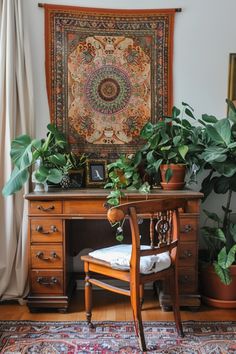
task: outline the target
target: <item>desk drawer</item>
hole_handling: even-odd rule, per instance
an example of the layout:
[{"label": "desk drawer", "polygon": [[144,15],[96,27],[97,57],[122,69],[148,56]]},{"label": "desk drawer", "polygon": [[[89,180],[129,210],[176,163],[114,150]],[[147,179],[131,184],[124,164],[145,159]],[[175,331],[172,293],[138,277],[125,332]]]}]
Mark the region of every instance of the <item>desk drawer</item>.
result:
[{"label": "desk drawer", "polygon": [[31,237],[31,242],[62,242],[63,238],[62,237],[62,220],[54,219],[43,219],[37,218],[35,219],[31,219],[30,223]]},{"label": "desk drawer", "polygon": [[31,272],[31,293],[36,294],[51,294],[56,295],[54,294],[62,295],[63,293],[64,286],[63,281],[63,271],[61,270],[48,271],[40,270],[34,270],[32,271]]},{"label": "desk drawer", "polygon": [[31,267],[34,268],[62,268],[63,262],[63,249],[61,245],[55,245],[49,244],[51,245],[40,244],[42,245],[32,245],[31,248]]},{"label": "desk drawer", "polygon": [[197,240],[198,226],[198,218],[194,216],[182,215],[181,214],[180,223],[180,240],[187,241],[195,241]]},{"label": "desk drawer", "polygon": [[95,200],[80,200],[72,201],[74,200],[68,201],[64,201],[64,213],[67,214],[72,215],[74,214],[80,216],[87,215],[85,216],[92,215],[90,216],[101,215],[105,215],[106,217],[107,211],[104,207],[104,201],[93,199]]},{"label": "desk drawer", "polygon": [[62,212],[62,201],[42,201],[38,200],[40,201],[30,201],[29,212],[29,214],[35,214],[39,215],[40,214],[44,215],[53,214],[61,214]]},{"label": "desk drawer", "polygon": [[196,249],[196,245],[195,243],[181,242],[183,243],[179,243],[179,265],[182,266],[190,266],[194,267],[196,262],[197,253]]},{"label": "desk drawer", "polygon": [[194,268],[192,269],[186,268],[182,267],[184,268],[179,268],[179,287],[180,293],[193,293],[197,291],[197,285],[196,272]]}]

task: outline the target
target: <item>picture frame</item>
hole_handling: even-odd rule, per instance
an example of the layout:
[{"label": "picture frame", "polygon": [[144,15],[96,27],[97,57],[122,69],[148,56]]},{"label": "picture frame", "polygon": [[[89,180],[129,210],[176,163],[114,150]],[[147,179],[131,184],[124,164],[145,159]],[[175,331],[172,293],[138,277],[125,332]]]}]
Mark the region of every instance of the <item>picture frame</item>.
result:
[{"label": "picture frame", "polygon": [[106,169],[107,164],[106,160],[92,159],[87,161],[86,166],[86,187],[101,187],[105,185],[108,176],[107,173],[107,167]]},{"label": "picture frame", "polygon": [[234,104],[236,107],[236,53],[230,53],[229,58],[229,69],[228,88],[228,97]]}]

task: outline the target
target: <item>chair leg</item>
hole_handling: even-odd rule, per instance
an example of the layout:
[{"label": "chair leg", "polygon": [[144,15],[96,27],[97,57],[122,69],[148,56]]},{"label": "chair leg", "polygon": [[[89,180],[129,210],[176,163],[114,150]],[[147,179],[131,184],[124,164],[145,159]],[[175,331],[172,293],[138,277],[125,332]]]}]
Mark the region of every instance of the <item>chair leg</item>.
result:
[{"label": "chair leg", "polygon": [[184,337],[184,334],[181,319],[179,301],[179,294],[178,281],[178,277],[176,269],[176,266],[174,270],[173,270],[171,282],[171,292],[173,307],[174,316],[177,332],[179,336]]},{"label": "chair leg", "polygon": [[136,334],[138,337],[139,344],[140,350],[144,352],[147,351],[143,327],[141,312],[140,296],[137,293],[136,289],[131,289],[131,303],[133,314],[135,328]]},{"label": "chair leg", "polygon": [[142,284],[138,287],[140,287],[140,304],[142,310],[142,306],[144,302],[144,285]]},{"label": "chair leg", "polygon": [[90,328],[92,328],[94,327],[91,321],[92,313],[92,285],[89,280],[90,279],[88,263],[86,261],[84,265],[85,275],[86,273],[85,280],[85,307],[87,323]]}]

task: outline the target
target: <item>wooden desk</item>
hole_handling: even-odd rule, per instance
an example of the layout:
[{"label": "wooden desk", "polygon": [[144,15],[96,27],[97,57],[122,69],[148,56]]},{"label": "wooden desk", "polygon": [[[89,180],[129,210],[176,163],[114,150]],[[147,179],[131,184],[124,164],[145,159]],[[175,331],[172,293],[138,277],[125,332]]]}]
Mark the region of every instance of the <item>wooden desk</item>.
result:
[{"label": "wooden desk", "polygon": [[[28,306],[31,311],[41,308],[55,308],[66,312],[73,286],[72,276],[72,258],[70,252],[70,220],[77,219],[106,219],[106,210],[104,206],[108,192],[102,189],[82,189],[76,190],[36,193],[29,193],[24,197],[29,201],[28,228],[29,250],[29,268],[30,290],[28,298]],[[186,210],[181,215],[181,225],[179,261],[179,279],[181,299],[181,306],[199,307],[200,303],[200,297],[198,293],[198,231],[199,209],[201,193],[188,190],[173,191],[154,190],[147,195],[136,193],[129,193],[125,202],[146,199],[184,197],[187,201]],[[164,310],[172,305],[168,293],[168,288],[161,290],[159,296],[160,304]],[[103,234],[95,237],[100,238],[99,245],[103,246]],[[80,238],[86,239],[86,235],[80,234],[78,229],[78,243]]]}]

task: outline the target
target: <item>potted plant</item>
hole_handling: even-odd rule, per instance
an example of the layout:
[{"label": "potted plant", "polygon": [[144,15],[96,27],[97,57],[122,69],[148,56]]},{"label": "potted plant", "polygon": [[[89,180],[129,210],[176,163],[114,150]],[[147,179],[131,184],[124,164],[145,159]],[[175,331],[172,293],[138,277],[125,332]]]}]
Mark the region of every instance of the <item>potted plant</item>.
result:
[{"label": "potted plant", "polygon": [[199,156],[202,151],[203,146],[201,141],[202,127],[191,123],[188,119],[195,120],[192,108],[187,103],[182,103],[182,111],[176,107],[173,107],[171,117],[167,116],[163,117],[163,119],[154,124],[148,122],[143,128],[141,132],[141,136],[146,142],[146,143],[141,150],[144,158],[147,164],[146,170],[150,175],[157,174],[160,169],[162,180],[161,185],[163,189],[182,189],[186,183],[184,182],[186,169],[192,170],[195,174],[200,168],[200,161]]},{"label": "potted plant", "polygon": [[48,133],[46,139],[31,139],[31,137],[27,135],[23,135],[19,136],[12,141],[10,154],[14,167],[10,178],[4,187],[2,192],[5,196],[13,194],[21,189],[24,184],[29,178],[32,167],[36,165],[37,167],[33,173],[33,181],[40,183],[52,182],[56,184],[61,182],[65,171],[65,167],[67,163],[66,154],[68,151],[68,145],[65,137],[52,123],[47,125]]},{"label": "potted plant", "polygon": [[64,174],[60,184],[63,188],[80,188],[83,186],[84,180],[84,175],[87,158],[86,154],[83,153],[80,157],[72,152],[68,153],[70,154],[66,154],[66,164],[64,168]]},{"label": "potted plant", "polygon": [[226,205],[222,205],[222,215],[205,210],[205,213],[212,224],[210,226],[206,225],[202,228],[202,236],[208,248],[200,252],[201,269],[200,274],[200,282],[202,286],[202,291],[205,300],[208,304],[219,307],[236,307],[236,226],[232,219],[231,201],[233,192],[236,192],[236,110],[232,102],[227,101],[229,106],[229,114],[227,118],[219,119],[213,116],[203,115],[201,122],[204,126],[207,144],[201,156],[209,173],[202,183],[202,191],[206,199],[213,191],[217,194],[227,194]]}]

